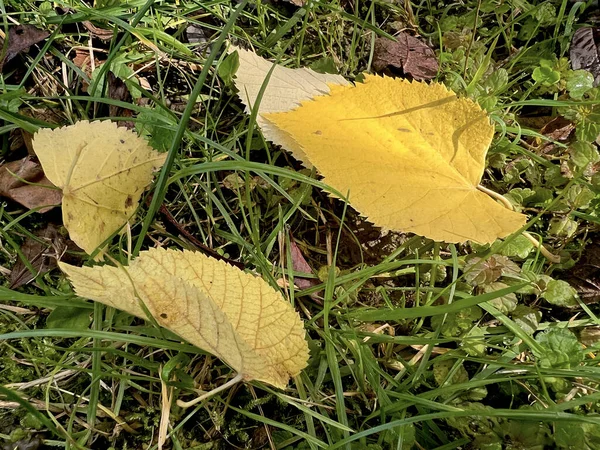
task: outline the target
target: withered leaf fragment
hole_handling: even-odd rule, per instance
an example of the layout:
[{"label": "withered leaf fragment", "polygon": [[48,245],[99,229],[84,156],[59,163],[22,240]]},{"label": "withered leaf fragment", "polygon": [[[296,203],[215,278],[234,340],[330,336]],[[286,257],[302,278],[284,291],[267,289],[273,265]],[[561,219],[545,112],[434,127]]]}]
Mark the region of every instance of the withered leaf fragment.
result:
[{"label": "withered leaf fragment", "polygon": [[7,40],[3,44],[3,48],[0,54],[0,72],[4,65],[20,53],[26,51],[29,47],[46,39],[50,34],[49,32],[39,29],[31,25],[21,25],[17,26],[14,26],[9,29]]},{"label": "withered leaf fragment", "polygon": [[[57,190],[45,176],[40,164],[28,156],[22,159],[4,164],[0,169],[0,195],[17,202],[30,209],[42,207],[39,212],[44,213],[50,210],[56,205],[60,204],[62,196],[60,190]],[[27,182],[36,184],[27,184]]]},{"label": "withered leaf fragment", "polygon": [[[304,257],[301,250],[296,243],[294,239],[290,236],[290,245],[289,247],[291,258],[292,267],[295,272],[302,273],[309,275],[313,273],[313,270]],[[299,276],[294,276],[294,284],[298,286],[301,289],[307,289],[319,283],[318,279],[312,278],[306,278]]]},{"label": "withered leaf fragment", "polygon": [[600,32],[599,28],[585,27],[577,30],[574,34],[571,42],[570,53],[571,63],[573,70],[577,70],[582,69],[590,72],[595,77],[594,86],[600,85]]},{"label": "withered leaf fragment", "polygon": [[82,24],[89,32],[93,36],[98,37],[100,40],[107,41],[113,38],[115,31],[97,27],[89,21],[83,21]]},{"label": "withered leaf fragment", "polygon": [[397,37],[396,42],[386,38],[376,38],[374,51],[373,68],[379,72],[391,67],[392,68],[401,69],[405,75],[409,75],[418,80],[430,80],[436,76],[439,68],[439,64],[434,51],[419,39],[405,32],[401,32]]},{"label": "withered leaf fragment", "polygon": [[[131,103],[132,97],[127,85],[111,71],[108,71],[107,75],[108,89],[108,97],[111,99],[127,103]],[[131,118],[133,115],[133,110],[114,105],[109,105],[109,116],[113,118],[120,117],[127,117]],[[118,121],[118,126],[124,127],[132,130],[136,125],[131,121]]]},{"label": "withered leaf fragment", "polygon": [[573,138],[575,129],[575,124],[561,116],[558,116],[547,123],[541,128],[540,133],[549,139],[548,141],[544,141],[539,150],[539,154],[552,154],[556,152],[564,151],[565,150],[553,142],[554,141],[561,143],[568,143]]},{"label": "withered leaf fragment", "polygon": [[26,284],[35,279],[37,275],[45,273],[57,267],[57,259],[66,248],[66,241],[53,224],[49,224],[44,228],[35,233],[36,239],[31,238],[27,238],[21,248],[21,252],[35,270],[34,274],[30,270],[20,258],[12,269],[9,289],[15,289]]}]

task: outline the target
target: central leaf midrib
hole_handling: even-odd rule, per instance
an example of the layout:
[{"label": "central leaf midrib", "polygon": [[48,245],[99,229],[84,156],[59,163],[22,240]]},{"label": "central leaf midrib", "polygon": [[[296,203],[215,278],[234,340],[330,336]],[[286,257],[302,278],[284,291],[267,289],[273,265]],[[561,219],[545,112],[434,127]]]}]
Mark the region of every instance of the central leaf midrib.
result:
[{"label": "central leaf midrib", "polygon": [[[63,189],[67,187],[69,188],[70,192],[76,192],[87,187],[97,183],[100,183],[110,178],[118,176],[123,173],[129,170],[136,169],[140,167],[151,163],[157,161],[161,159],[161,156],[146,160],[145,160],[137,164],[119,170],[111,174],[106,175],[102,177],[94,179],[88,182],[75,187],[67,183]],[[75,168],[73,168],[74,173]]]}]

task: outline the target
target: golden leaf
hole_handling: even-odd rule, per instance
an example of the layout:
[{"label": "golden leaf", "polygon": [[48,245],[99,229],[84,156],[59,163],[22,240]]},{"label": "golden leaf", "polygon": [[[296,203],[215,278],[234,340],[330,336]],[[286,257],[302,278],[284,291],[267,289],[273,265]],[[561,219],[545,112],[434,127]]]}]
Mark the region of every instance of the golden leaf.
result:
[{"label": "golden leaf", "polygon": [[[246,107],[246,112],[250,113],[257,103],[259,93],[269,72],[273,69],[268,82],[260,99],[259,109],[260,113],[272,113],[288,111],[300,105],[302,101],[311,99],[316,96],[329,93],[330,84],[345,85],[349,84],[341,75],[321,74],[307,68],[295,69],[287,68],[277,65],[273,68],[273,64],[252,52],[236,47],[231,47],[238,52],[240,64],[234,82],[239,91],[239,95],[242,102]],[[266,139],[277,143],[292,153],[294,157],[310,168],[311,166],[302,149],[287,133],[273,126],[260,115],[256,119]]]},{"label": "golden leaf", "polygon": [[142,193],[153,177],[153,171],[162,166],[166,156],[151,149],[145,141],[132,132],[109,121],[97,122],[82,121],[72,125],[53,130],[45,129],[36,133],[33,143],[34,149],[49,180],[63,191],[62,207],[64,224],[74,242],[89,254],[113,234],[123,227],[136,210]]},{"label": "golden leaf", "polygon": [[[495,131],[484,111],[471,100],[458,97],[441,84],[428,84],[384,77],[366,76],[365,82],[355,85],[330,85],[328,96],[309,88],[306,93],[313,99],[304,101],[295,109],[285,97],[286,91],[279,92],[280,112],[273,112],[273,106],[265,109],[259,104],[259,113],[268,123],[266,138],[289,149],[289,142],[293,142],[291,150],[295,156],[301,148],[303,161],[307,160],[318,169],[325,182],[343,194],[349,193],[350,204],[375,225],[395,231],[412,232],[438,241],[459,242],[470,240],[481,243],[488,243],[517,231],[526,221],[526,217],[507,209],[477,189],[484,171],[486,153]],[[237,86],[241,93],[245,91],[248,74],[258,63],[247,63],[245,58],[240,58],[240,69],[237,74]],[[255,75],[250,81],[251,87],[260,84]],[[280,77],[288,76],[294,80],[298,77],[287,72]],[[279,134],[271,132],[273,128],[280,129]]]},{"label": "golden leaf", "polygon": [[146,319],[142,302],[159,325],[169,329],[187,341],[223,360],[247,380],[259,380],[284,389],[290,377],[299,373],[307,365],[308,349],[301,320],[298,315],[282,296],[263,280],[220,261],[195,252],[160,249],[144,251],[126,267],[97,266],[77,268],[60,262],[60,267],[69,277],[78,296],[94,300]]}]

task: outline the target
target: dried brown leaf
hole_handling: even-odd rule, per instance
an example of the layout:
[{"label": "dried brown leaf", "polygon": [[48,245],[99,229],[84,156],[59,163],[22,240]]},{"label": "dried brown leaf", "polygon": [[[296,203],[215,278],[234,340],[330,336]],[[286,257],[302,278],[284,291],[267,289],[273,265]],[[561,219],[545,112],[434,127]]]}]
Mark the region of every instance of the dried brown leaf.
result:
[{"label": "dried brown leaf", "polygon": [[4,65],[20,53],[26,51],[33,45],[42,41],[47,38],[50,34],[49,32],[39,29],[31,25],[18,25],[10,28],[8,33],[7,42],[4,43],[4,49],[0,57],[0,72]]},{"label": "dried brown leaf", "polygon": [[[547,137],[553,141],[564,143],[568,142],[573,136],[575,129],[575,125],[570,121],[560,116],[553,119],[541,128],[540,133]],[[545,141],[539,151],[542,154],[549,154],[554,152],[557,150],[565,150],[553,142]]]},{"label": "dried brown leaf", "polygon": [[[311,267],[304,257],[300,249],[293,238],[290,238],[290,251],[292,266],[294,272],[308,274],[312,274],[313,272]],[[319,283],[318,279],[304,278],[300,276],[294,276],[294,284],[301,289],[307,289]]]},{"label": "dried brown leaf", "polygon": [[437,74],[439,68],[439,64],[436,56],[432,49],[420,40],[405,32],[401,32],[397,37],[396,42],[386,38],[376,38],[374,51],[373,68],[377,71],[382,71],[389,68],[401,69],[405,75],[409,75],[418,80],[428,80],[434,78]]},{"label": "dried brown leaf", "polygon": [[89,21],[83,21],[82,24],[88,31],[92,35],[102,40],[107,41],[113,38],[115,33],[113,30],[109,30],[102,28],[96,26]]},{"label": "dried brown leaf", "polygon": [[574,34],[571,42],[570,53],[571,66],[575,70],[581,69],[589,71],[594,76],[595,80],[594,85],[600,84],[600,28],[585,27],[577,30]]},{"label": "dried brown leaf", "polygon": [[45,176],[39,163],[38,163],[28,156],[23,159],[4,164],[0,169],[0,195],[17,202],[29,209],[45,206],[38,211],[44,213],[50,210],[56,205],[61,203],[62,195],[60,191],[56,189]]},{"label": "dried brown leaf", "polygon": [[553,119],[549,122],[542,128],[540,132],[544,135],[548,137],[553,140],[566,142],[574,130],[574,124],[570,121],[561,116],[560,116]]},{"label": "dried brown leaf", "polygon": [[72,59],[73,63],[79,68],[90,78],[91,78],[93,70],[94,69],[100,66],[103,62],[98,59],[99,58],[94,57],[93,65],[92,60],[89,49],[77,48],[76,47],[74,56]]},{"label": "dried brown leaf", "polygon": [[27,238],[21,248],[21,252],[36,272],[33,274],[20,258],[12,269],[10,280],[10,289],[15,289],[28,283],[33,280],[39,275],[47,272],[57,267],[57,260],[66,248],[66,239],[62,236],[54,225],[50,224],[35,233],[37,239]]},{"label": "dried brown leaf", "polygon": [[[132,102],[132,97],[127,85],[110,70],[107,75],[108,87],[108,95],[110,99],[128,103]],[[133,117],[133,110],[125,108],[115,105],[109,105],[109,117]],[[130,121],[119,121],[117,126],[133,129],[135,126],[134,122]]]}]

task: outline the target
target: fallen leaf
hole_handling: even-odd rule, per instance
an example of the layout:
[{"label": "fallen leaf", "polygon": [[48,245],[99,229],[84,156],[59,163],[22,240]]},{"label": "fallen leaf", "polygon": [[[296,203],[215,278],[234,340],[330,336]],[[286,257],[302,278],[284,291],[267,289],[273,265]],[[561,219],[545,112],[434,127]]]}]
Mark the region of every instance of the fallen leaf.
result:
[{"label": "fallen leaf", "polygon": [[[290,235],[290,243],[289,247],[292,265],[292,269],[297,273],[311,275],[313,272],[311,267],[303,256],[302,252],[294,240]],[[300,290],[307,289],[320,283],[320,281],[314,278],[306,278],[299,276],[294,276],[294,283]]]},{"label": "fallen leaf", "polygon": [[190,44],[200,44],[204,45],[208,44],[212,32],[205,27],[201,25],[191,24],[186,27],[185,34]]},{"label": "fallen leaf", "polygon": [[544,135],[553,140],[564,142],[568,140],[572,133],[575,128],[573,122],[570,121],[561,116],[558,116],[546,124],[541,128],[540,133]]},{"label": "fallen leaf", "polygon": [[50,210],[60,203],[62,195],[45,176],[41,166],[29,156],[20,160],[9,162],[0,167],[0,195],[17,202],[29,209],[42,207],[37,211],[44,213]]},{"label": "fallen leaf", "polygon": [[[276,65],[272,72],[268,82],[260,100],[259,108],[260,114],[267,113],[285,112],[300,105],[302,101],[309,100],[316,96],[330,93],[330,84],[345,85],[350,84],[340,75],[321,74],[308,68],[292,69]],[[231,47],[239,53],[239,65],[234,82],[239,92],[240,99],[246,108],[246,112],[250,113],[257,104],[258,95],[265,81],[267,75],[273,67],[272,63],[252,52],[236,47]],[[282,146],[307,167],[312,167],[302,148],[285,132],[276,127],[259,115],[257,118],[257,122],[265,138]]]},{"label": "fallen leaf", "polygon": [[[108,71],[107,75],[108,89],[108,97],[111,99],[127,103],[131,103],[132,97],[127,85],[111,71]],[[109,107],[109,116],[122,118],[127,117],[131,118],[133,115],[133,110],[110,104]],[[124,127],[132,130],[135,126],[134,122],[130,121],[121,121],[118,122],[118,126]]]},{"label": "fallen leaf", "polygon": [[61,269],[68,275],[77,295],[97,301],[141,318],[147,318],[144,306],[160,326],[167,328],[192,344],[218,357],[243,376],[245,381],[258,380],[284,389],[291,376],[298,374],[307,364],[308,348],[302,323],[298,315],[277,291],[260,278],[246,273],[225,263],[196,252],[167,249],[153,249],[143,252],[126,267],[97,266],[80,268],[59,262]]},{"label": "fallen leaf", "polygon": [[82,24],[88,31],[92,36],[96,36],[101,40],[106,41],[110,40],[115,36],[115,31],[97,27],[89,21],[83,21]]},{"label": "fallen leaf", "polygon": [[401,32],[396,37],[397,41],[393,41],[387,38],[377,38],[374,45],[373,68],[379,72],[389,67],[401,69],[404,74],[412,76],[415,80],[429,80],[437,76],[439,65],[437,58],[433,50],[419,39],[405,32]]},{"label": "fallen leaf", "polygon": [[33,45],[42,41],[48,37],[51,33],[26,24],[10,27],[8,33],[7,42],[0,56],[0,71],[2,71],[3,66],[20,53],[26,51]]},{"label": "fallen leaf", "polygon": [[[89,84],[87,80],[91,80],[93,76],[93,72],[105,62],[96,57],[96,53],[91,53],[88,48],[74,48],[74,55],[72,59],[73,64],[79,68],[84,72],[88,79],[81,79],[83,93],[84,92],[88,92]],[[95,57],[92,61],[92,54]]]},{"label": "fallen leaf", "polygon": [[57,260],[66,248],[67,244],[65,239],[54,225],[50,224],[35,233],[36,238],[27,238],[21,247],[21,251],[23,255],[35,270],[33,274],[21,259],[18,260],[12,269],[10,279],[10,289],[15,289],[26,284],[35,279],[38,275],[43,274],[57,267]]},{"label": "fallen leaf", "polygon": [[573,35],[570,50],[570,57],[572,69],[577,70],[582,69],[590,72],[595,77],[594,86],[600,85],[600,28],[584,27],[578,29]]},{"label": "fallen leaf", "polygon": [[[568,142],[573,137],[575,129],[575,124],[561,116],[558,116],[550,121],[541,128],[540,133],[553,141],[564,143]],[[564,148],[559,146],[553,142],[544,140],[539,150],[539,154],[552,154],[557,151],[564,151]],[[540,143],[541,139],[536,137],[536,142]]]},{"label": "fallen leaf", "polygon": [[33,143],[35,151],[49,180],[63,191],[62,207],[64,224],[74,242],[89,254],[112,235],[124,226],[136,210],[142,193],[153,177],[153,172],[162,166],[166,156],[151,149],[145,141],[132,132],[109,121],[97,122],[82,121],[74,125],[53,130],[45,129],[35,134]]},{"label": "fallen leaf", "polygon": [[484,171],[485,157],[495,130],[487,116],[478,105],[466,98],[459,98],[442,84],[428,84],[384,77],[367,76],[364,83],[353,86],[331,86],[331,94],[316,97],[291,112],[261,115],[287,136],[284,142],[273,141],[283,145],[291,138],[323,176],[325,182],[341,193],[348,193],[351,206],[376,225],[394,231],[411,232],[437,241],[456,242],[473,241],[487,244],[516,231],[527,221],[525,216],[509,210],[478,189]]},{"label": "fallen leaf", "polygon": [[92,68],[92,60],[89,49],[83,48],[74,48],[74,55],[72,59],[73,64],[84,71],[86,75],[90,78],[94,69],[102,63],[98,59],[94,57],[93,66]]}]

